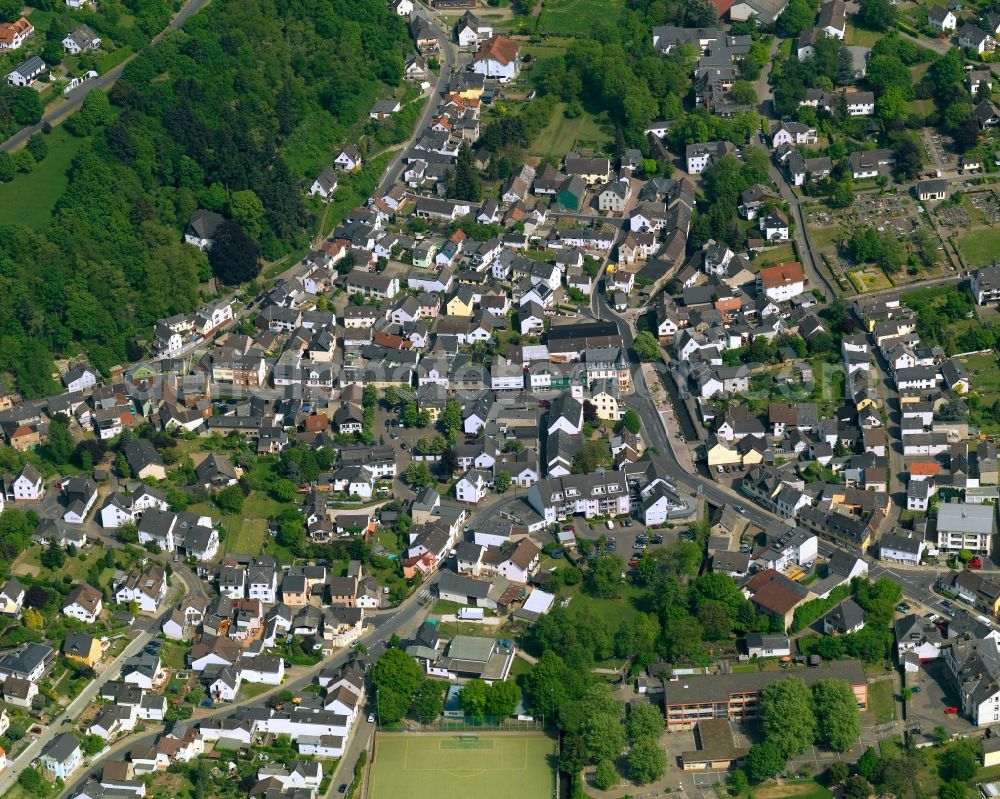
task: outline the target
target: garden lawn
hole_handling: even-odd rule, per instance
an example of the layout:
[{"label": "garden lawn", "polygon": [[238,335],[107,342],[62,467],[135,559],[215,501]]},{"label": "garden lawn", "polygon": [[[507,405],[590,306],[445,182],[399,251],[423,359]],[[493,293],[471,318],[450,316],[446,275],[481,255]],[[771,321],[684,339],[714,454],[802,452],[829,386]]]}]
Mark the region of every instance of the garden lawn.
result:
[{"label": "garden lawn", "polygon": [[992,405],[993,401],[1000,398],[1000,372],[998,368],[996,356],[992,353],[979,353],[965,356],[959,359],[974,378],[973,389],[983,397],[984,403]]},{"label": "garden lawn", "polygon": [[[51,571],[41,566],[39,559],[42,549],[41,545],[35,545],[25,551],[19,556],[12,569],[12,573],[19,575],[35,576],[50,579],[54,581],[61,580],[64,575],[69,575],[72,579],[74,584],[84,582],[89,568],[95,561],[103,559],[105,550],[94,546],[88,551],[83,552],[84,557],[82,561],[79,555],[67,556],[64,565],[59,569]],[[109,575],[115,570],[105,569],[102,578]]]},{"label": "garden lawn", "polygon": [[584,111],[576,119],[569,119],[563,114],[567,104],[559,103],[554,106],[552,120],[541,132],[529,148],[528,154],[541,158],[554,157],[560,160],[569,152],[579,146],[598,147],[610,140],[610,136],[604,131],[598,119]]},{"label": "garden lawn", "polygon": [[275,687],[275,686],[264,683],[243,683],[240,688],[240,699],[251,699],[265,693]]},{"label": "garden lawn", "polygon": [[568,608],[571,613],[585,609],[607,622],[613,632],[624,622],[629,621],[639,613],[638,601],[646,594],[643,590],[629,583],[621,583],[618,597],[610,599],[600,598],[588,593],[580,586],[576,586],[567,592],[572,598]]},{"label": "garden lawn", "polygon": [[831,791],[813,780],[796,780],[777,783],[766,783],[753,787],[752,791],[743,794],[740,798],[752,796],[756,799],[831,799],[834,795]]},{"label": "garden lawn", "polygon": [[72,161],[82,146],[84,139],[71,136],[61,125],[44,139],[50,148],[44,160],[36,164],[31,173],[17,175],[10,183],[0,184],[0,225],[15,224],[34,229],[41,229],[47,226],[56,202],[68,186],[67,173]]},{"label": "garden lawn", "polygon": [[539,31],[555,35],[582,36],[590,35],[599,22],[612,25],[616,23],[624,7],[624,0],[547,0],[540,14]]},{"label": "garden lawn", "polygon": [[185,669],[185,657],[189,648],[186,643],[177,641],[165,641],[160,653],[161,662],[165,666],[175,671]]},{"label": "garden lawn", "polygon": [[868,711],[874,715],[877,723],[883,723],[896,719],[896,703],[894,695],[892,678],[871,682],[868,687]]},{"label": "garden lawn", "polygon": [[101,76],[126,60],[134,53],[130,45],[127,45],[105,54],[101,55],[96,62],[96,69]]},{"label": "garden lawn", "polygon": [[794,251],[791,242],[777,247],[769,248],[756,257],[753,262],[753,265],[758,268],[773,264],[789,262],[794,260]]},{"label": "garden lawn", "polygon": [[837,225],[833,225],[822,228],[809,228],[809,240],[812,246],[816,248],[822,248],[834,245],[837,240],[844,237],[842,228]]},{"label": "garden lawn", "polygon": [[231,537],[227,537],[226,546],[226,553],[233,553],[255,555],[259,554],[263,551],[267,529],[267,523],[265,519],[249,518],[244,518],[238,530],[234,531]]},{"label": "garden lawn", "polygon": [[960,236],[957,241],[957,247],[967,267],[974,268],[992,263],[1000,249],[1000,228],[990,230],[976,230]]},{"label": "garden lawn", "polygon": [[883,34],[873,31],[857,28],[852,25],[847,24],[845,34],[845,44],[849,46],[862,46],[870,48],[882,38]]}]

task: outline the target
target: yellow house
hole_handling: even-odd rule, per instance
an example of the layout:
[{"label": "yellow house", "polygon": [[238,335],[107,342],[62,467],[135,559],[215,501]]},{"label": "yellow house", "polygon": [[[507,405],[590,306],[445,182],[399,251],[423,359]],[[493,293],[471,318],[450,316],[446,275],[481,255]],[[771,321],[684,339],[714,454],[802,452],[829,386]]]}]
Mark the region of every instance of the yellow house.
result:
[{"label": "yellow house", "polygon": [[619,400],[620,392],[616,380],[602,379],[596,381],[592,389],[591,402],[595,407],[597,417],[602,420],[616,422],[620,420],[624,414],[625,410]]},{"label": "yellow house", "polygon": [[20,614],[23,604],[25,593],[24,587],[16,577],[11,577],[0,589],[0,615],[17,617]]},{"label": "yellow house", "polygon": [[446,305],[446,311],[448,316],[468,317],[472,316],[474,309],[474,304],[471,298],[464,295],[464,293],[459,293],[449,299]]},{"label": "yellow house", "polygon": [[763,453],[754,448],[750,448],[742,457],[742,465],[747,466],[758,465],[762,463],[764,459]]},{"label": "yellow house", "polygon": [[65,638],[62,650],[62,654],[68,659],[80,662],[92,668],[100,662],[103,651],[102,645],[100,641],[87,633],[70,631]]},{"label": "yellow house", "polygon": [[980,753],[984,767],[1000,765],[1000,736],[994,735],[988,738],[982,738],[980,741]]},{"label": "yellow house", "polygon": [[741,463],[741,458],[738,450],[728,447],[723,441],[717,441],[714,445],[708,448],[707,453],[707,460],[709,467],[732,465],[736,465]]}]

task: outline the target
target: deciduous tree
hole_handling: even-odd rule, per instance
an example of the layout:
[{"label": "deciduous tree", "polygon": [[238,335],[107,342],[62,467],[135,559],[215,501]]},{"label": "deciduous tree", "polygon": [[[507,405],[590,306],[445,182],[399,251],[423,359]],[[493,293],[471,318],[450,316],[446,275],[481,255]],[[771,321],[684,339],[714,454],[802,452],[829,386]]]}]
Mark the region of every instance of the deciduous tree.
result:
[{"label": "deciduous tree", "polygon": [[224,220],[217,228],[214,235],[213,243],[208,255],[214,276],[227,285],[234,285],[255,279],[260,271],[260,254],[258,248],[239,224],[233,220]]},{"label": "deciduous tree", "polygon": [[810,691],[803,680],[797,677],[788,677],[769,684],[762,692],[760,703],[762,728],[768,742],[773,743],[784,758],[797,756],[814,743],[816,736],[816,721],[813,711]]},{"label": "deciduous tree", "polygon": [[785,764],[785,760],[780,749],[777,744],[770,740],[765,740],[764,742],[753,745],[747,753],[745,762],[748,778],[755,783],[759,783],[769,779],[781,771]]},{"label": "deciduous tree", "polygon": [[818,740],[821,744],[834,751],[845,751],[855,744],[860,736],[861,729],[856,697],[852,688],[845,680],[819,680],[812,686],[813,704],[817,726]]},{"label": "deciduous tree", "polygon": [[664,717],[656,705],[644,703],[634,703],[629,706],[630,708],[626,724],[627,735],[629,742],[633,745],[640,740],[646,738],[657,738],[664,733]]},{"label": "deciduous tree", "polygon": [[654,361],[660,359],[662,352],[658,341],[654,335],[648,331],[642,331],[634,338],[633,347],[637,356],[644,361]]},{"label": "deciduous tree", "polygon": [[662,777],[666,771],[667,764],[665,752],[658,742],[656,738],[648,737],[641,739],[632,745],[628,755],[628,764],[630,779],[639,784],[646,784],[654,782]]}]

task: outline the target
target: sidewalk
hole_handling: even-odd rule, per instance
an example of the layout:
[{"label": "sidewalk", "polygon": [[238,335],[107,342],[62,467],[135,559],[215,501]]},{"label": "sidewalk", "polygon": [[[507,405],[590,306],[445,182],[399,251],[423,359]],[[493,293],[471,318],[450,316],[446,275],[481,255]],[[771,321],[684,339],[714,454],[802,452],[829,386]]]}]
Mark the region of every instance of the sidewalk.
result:
[{"label": "sidewalk", "polygon": [[685,465],[689,465],[692,473],[696,473],[697,469],[691,450],[682,439],[682,433],[666,391],[652,365],[644,362],[641,366],[643,380],[650,397],[660,417],[660,421],[667,433],[667,440],[678,462]]}]

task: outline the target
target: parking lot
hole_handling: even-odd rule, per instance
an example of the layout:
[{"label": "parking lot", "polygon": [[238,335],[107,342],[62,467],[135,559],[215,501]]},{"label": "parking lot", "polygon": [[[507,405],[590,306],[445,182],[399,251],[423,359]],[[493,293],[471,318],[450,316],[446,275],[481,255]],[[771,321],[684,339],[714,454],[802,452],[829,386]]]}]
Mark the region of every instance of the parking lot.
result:
[{"label": "parking lot", "polygon": [[944,710],[960,705],[959,698],[949,680],[945,663],[940,658],[922,665],[917,673],[906,675],[906,685],[914,692],[908,704],[907,713],[907,727],[918,742],[932,740],[934,729],[938,726],[943,726],[952,735],[968,734],[976,729],[973,724],[959,713],[949,714]]},{"label": "parking lot", "polygon": [[[622,526],[622,520],[613,520],[614,528],[609,530],[605,521],[590,522],[575,516],[571,525],[568,519],[563,529],[573,528],[578,538],[596,542],[603,535],[608,543],[607,550],[619,555],[627,562],[634,553],[666,546],[692,534],[682,524],[672,528],[659,528],[650,530],[637,520],[629,519],[632,527]],[[647,537],[643,546],[641,536]]]}]

